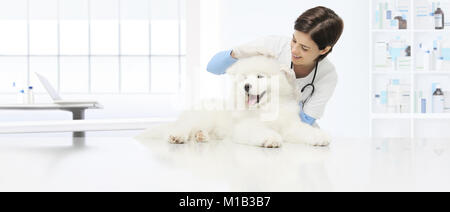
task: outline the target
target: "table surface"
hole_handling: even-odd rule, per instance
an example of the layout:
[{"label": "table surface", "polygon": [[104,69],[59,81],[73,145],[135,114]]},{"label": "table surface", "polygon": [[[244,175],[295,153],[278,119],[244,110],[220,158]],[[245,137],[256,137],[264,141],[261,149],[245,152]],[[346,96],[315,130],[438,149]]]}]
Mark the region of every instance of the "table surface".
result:
[{"label": "table surface", "polygon": [[59,109],[78,108],[83,109],[102,109],[103,107],[99,104],[51,104],[53,103],[46,104],[40,103],[38,104],[0,104],[0,110],[38,110]]},{"label": "table surface", "polygon": [[0,135],[0,191],[182,191],[196,192],[215,191],[243,192],[298,191],[450,191],[450,140],[372,139],[333,139],[329,147],[314,147],[298,144],[284,143],[281,149],[267,149],[221,141],[212,141],[205,143],[192,143],[180,145],[169,144],[166,140],[134,140],[133,137],[141,132],[108,131],[87,135],[84,144],[64,134]]}]

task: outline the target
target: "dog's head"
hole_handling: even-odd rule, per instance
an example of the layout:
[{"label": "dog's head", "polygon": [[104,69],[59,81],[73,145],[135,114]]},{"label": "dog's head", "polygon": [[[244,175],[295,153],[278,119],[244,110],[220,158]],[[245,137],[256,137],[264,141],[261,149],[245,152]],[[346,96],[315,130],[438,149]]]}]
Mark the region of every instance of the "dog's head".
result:
[{"label": "dog's head", "polygon": [[287,75],[290,72],[279,63],[276,59],[263,56],[256,56],[254,57],[240,59],[228,69],[226,73],[232,76],[234,80],[235,94],[238,100],[244,101],[246,107],[256,107],[268,103],[272,100],[271,96],[275,95],[282,96],[292,96],[294,92],[294,86],[292,81],[289,81]]}]

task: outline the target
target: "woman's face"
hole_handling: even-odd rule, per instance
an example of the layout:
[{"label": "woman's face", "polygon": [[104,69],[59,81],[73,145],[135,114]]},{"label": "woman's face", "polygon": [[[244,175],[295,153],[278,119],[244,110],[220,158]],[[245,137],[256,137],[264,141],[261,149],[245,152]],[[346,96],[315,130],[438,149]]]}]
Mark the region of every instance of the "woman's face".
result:
[{"label": "woman's face", "polygon": [[331,47],[328,47],[323,50],[319,50],[317,45],[311,38],[309,34],[305,33],[295,30],[291,42],[291,59],[294,65],[311,66],[319,56],[324,54],[328,52]]}]

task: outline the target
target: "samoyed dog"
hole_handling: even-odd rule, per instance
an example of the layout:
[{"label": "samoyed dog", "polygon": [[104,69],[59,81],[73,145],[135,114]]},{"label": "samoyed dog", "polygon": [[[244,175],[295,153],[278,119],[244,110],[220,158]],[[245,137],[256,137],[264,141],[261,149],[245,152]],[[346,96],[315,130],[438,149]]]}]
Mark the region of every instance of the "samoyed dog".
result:
[{"label": "samoyed dog", "polygon": [[230,94],[226,100],[205,100],[190,109],[183,112],[174,123],[165,124],[150,128],[135,138],[140,140],[151,139],[163,139],[173,144],[182,144],[188,142],[206,142],[210,140],[225,140],[237,143],[268,148],[277,148],[282,146],[283,142],[300,143],[317,146],[327,146],[331,139],[325,132],[302,122],[299,116],[300,108],[298,101],[298,96],[295,91],[295,81],[288,77],[291,70],[279,64],[276,59],[260,56],[256,56],[239,60],[226,70],[226,74],[230,76],[232,83]]}]

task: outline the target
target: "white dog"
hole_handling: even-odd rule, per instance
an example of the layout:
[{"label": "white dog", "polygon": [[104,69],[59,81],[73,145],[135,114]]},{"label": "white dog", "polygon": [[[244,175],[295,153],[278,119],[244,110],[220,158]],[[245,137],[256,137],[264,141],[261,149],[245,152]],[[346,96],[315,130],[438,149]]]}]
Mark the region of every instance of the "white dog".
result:
[{"label": "white dog", "polygon": [[281,146],[283,142],[301,143],[319,146],[325,146],[329,144],[330,138],[325,132],[302,122],[299,116],[300,109],[295,91],[295,84],[292,80],[288,80],[287,74],[291,70],[281,67],[275,59],[262,56],[258,56],[239,60],[225,72],[233,78],[232,94],[227,101],[212,100],[203,102],[203,107],[207,104],[215,109],[205,109],[189,110],[182,113],[176,122],[149,129],[137,137],[138,139],[157,138],[168,139],[169,143],[180,144],[190,141],[205,142],[209,140],[232,140],[233,142],[269,148],[276,148]]}]

